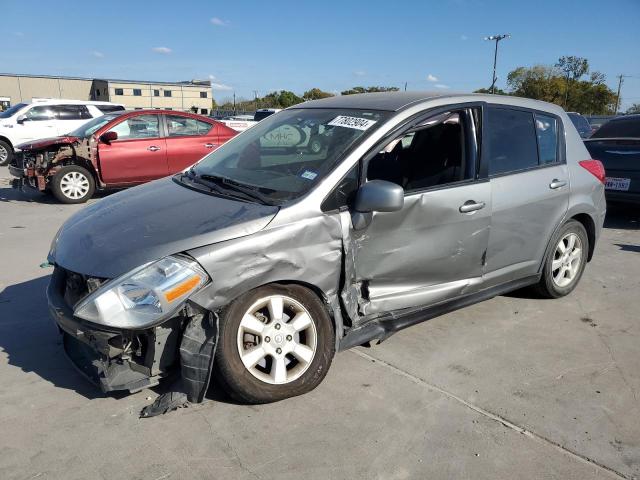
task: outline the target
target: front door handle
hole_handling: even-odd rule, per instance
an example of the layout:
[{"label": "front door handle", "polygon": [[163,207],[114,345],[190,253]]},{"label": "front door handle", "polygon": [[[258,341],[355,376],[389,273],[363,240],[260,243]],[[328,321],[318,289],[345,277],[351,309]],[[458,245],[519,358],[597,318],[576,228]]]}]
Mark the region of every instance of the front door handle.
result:
[{"label": "front door handle", "polygon": [[466,202],[461,206],[460,205],[459,211],[462,213],[469,213],[474,212],[481,209],[485,207],[485,202],[476,202],[472,200],[470,200]]},{"label": "front door handle", "polygon": [[568,183],[567,182],[563,180],[553,179],[549,186],[550,189],[557,189],[562,187],[566,185]]},{"label": "front door handle", "polygon": [[160,149],[160,147],[153,145],[151,146],[150,146],[146,149],[153,152],[161,150]]},{"label": "front door handle", "polygon": [[212,143],[207,143],[203,145],[207,148],[212,148],[216,145]]}]

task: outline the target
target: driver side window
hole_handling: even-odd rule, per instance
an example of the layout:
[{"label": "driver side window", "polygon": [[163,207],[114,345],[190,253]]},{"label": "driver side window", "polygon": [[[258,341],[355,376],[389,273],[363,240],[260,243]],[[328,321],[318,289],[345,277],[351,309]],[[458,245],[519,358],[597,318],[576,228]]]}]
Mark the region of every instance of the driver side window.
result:
[{"label": "driver side window", "polygon": [[466,132],[471,131],[466,126],[467,117],[464,111],[451,111],[432,117],[411,131],[393,140],[381,151],[369,161],[367,172],[367,180],[386,180],[402,186],[407,193],[473,179],[475,175],[475,161],[469,153]]},{"label": "driver side window", "polygon": [[118,133],[118,140],[138,139],[159,137],[159,119],[158,115],[141,115],[137,116],[131,117],[121,122],[109,130]]}]

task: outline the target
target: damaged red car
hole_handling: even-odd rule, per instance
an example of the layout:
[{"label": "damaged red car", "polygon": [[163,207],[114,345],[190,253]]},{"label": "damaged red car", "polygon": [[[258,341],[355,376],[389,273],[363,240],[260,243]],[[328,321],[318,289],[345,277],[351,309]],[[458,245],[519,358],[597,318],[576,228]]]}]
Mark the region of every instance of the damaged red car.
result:
[{"label": "damaged red car", "polygon": [[50,192],[62,203],[83,203],[93,196],[96,190],[119,189],[136,185],[177,173],[193,164],[238,133],[225,125],[210,118],[188,113],[165,110],[138,110],[131,112],[114,112],[97,118],[64,136],[40,140],[20,145],[9,167],[10,173],[17,178],[13,185],[19,188],[26,186],[45,192]]}]

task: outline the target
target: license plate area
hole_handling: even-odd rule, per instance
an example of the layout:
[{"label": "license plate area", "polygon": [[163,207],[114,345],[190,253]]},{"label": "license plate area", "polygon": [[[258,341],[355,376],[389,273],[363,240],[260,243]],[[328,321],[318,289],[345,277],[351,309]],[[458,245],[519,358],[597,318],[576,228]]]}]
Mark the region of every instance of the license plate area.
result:
[{"label": "license plate area", "polygon": [[610,190],[624,191],[628,191],[630,186],[630,178],[611,177],[607,177],[605,183],[605,189]]}]

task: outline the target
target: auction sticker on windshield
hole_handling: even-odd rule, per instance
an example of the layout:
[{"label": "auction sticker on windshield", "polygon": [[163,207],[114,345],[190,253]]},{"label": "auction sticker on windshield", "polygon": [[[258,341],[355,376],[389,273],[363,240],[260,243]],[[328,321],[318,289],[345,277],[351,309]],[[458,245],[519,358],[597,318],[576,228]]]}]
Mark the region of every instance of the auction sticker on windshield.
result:
[{"label": "auction sticker on windshield", "polygon": [[344,116],[340,115],[342,116],[338,116],[328,123],[329,126],[337,126],[355,129],[364,131],[371,127],[377,121],[356,117]]}]

